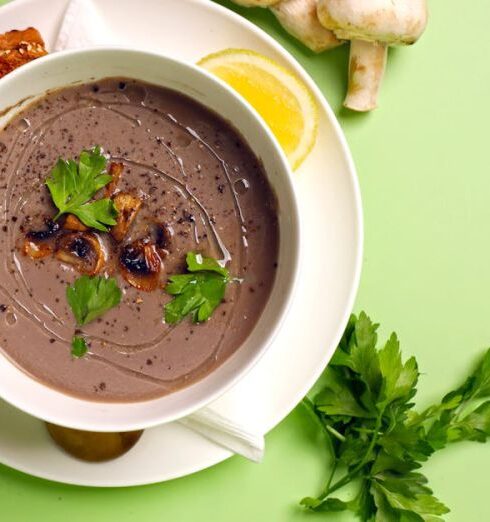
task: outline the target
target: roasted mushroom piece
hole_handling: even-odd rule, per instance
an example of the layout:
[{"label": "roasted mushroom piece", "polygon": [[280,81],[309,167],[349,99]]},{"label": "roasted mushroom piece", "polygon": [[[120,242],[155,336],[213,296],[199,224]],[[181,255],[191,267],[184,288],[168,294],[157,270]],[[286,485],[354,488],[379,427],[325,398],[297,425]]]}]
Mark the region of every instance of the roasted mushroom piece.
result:
[{"label": "roasted mushroom piece", "polygon": [[111,230],[111,234],[115,240],[119,242],[123,240],[140,209],[143,202],[138,198],[127,192],[120,192],[113,197],[114,205],[118,212],[117,221],[116,225],[113,226]]},{"label": "roasted mushroom piece", "polygon": [[23,254],[32,258],[33,259],[40,259],[48,256],[53,252],[53,248],[50,242],[56,235],[59,232],[60,228],[59,224],[47,218],[45,221],[46,228],[38,231],[31,231],[26,234],[22,249]]},{"label": "roasted mushroom piece", "polygon": [[81,222],[76,216],[72,214],[68,214],[65,219],[63,226],[64,230],[78,231],[83,232],[88,230],[88,227]]},{"label": "roasted mushroom piece", "polygon": [[51,219],[45,219],[45,229],[37,231],[30,231],[26,234],[26,238],[33,241],[45,241],[52,238],[59,232],[60,228],[59,224]]},{"label": "roasted mushroom piece", "polygon": [[119,259],[121,273],[126,281],[131,285],[139,290],[150,292],[156,289],[159,285],[162,262],[155,244],[139,240],[125,246],[122,250]]},{"label": "roasted mushroom piece", "polygon": [[53,250],[51,245],[45,242],[38,242],[25,238],[22,249],[23,254],[30,257],[32,259],[41,259],[50,255]]},{"label": "roasted mushroom piece", "polygon": [[109,165],[108,174],[112,176],[112,181],[106,186],[105,191],[105,196],[110,197],[114,195],[117,189],[118,184],[122,175],[123,169],[124,168],[122,163],[114,163],[114,162]]},{"label": "roasted mushroom piece", "polygon": [[58,260],[71,265],[79,272],[90,276],[99,273],[105,265],[105,256],[103,248],[98,237],[94,234],[90,232],[72,232],[63,236],[58,242],[57,248],[55,256]]},{"label": "roasted mushroom piece", "polygon": [[154,227],[155,241],[156,246],[161,256],[166,257],[169,253],[171,249],[173,238],[174,233],[173,229],[169,225],[162,223],[156,223]]}]

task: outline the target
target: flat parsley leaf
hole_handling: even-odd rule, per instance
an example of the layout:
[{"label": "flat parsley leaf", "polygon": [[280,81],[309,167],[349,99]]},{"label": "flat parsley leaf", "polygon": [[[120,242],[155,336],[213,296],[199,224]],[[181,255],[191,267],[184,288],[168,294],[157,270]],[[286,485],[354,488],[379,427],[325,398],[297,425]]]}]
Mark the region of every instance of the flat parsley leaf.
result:
[{"label": "flat parsley leaf", "polygon": [[448,430],[448,434],[447,438],[449,442],[455,442],[464,440],[468,440],[480,442],[486,442],[487,438],[490,437],[490,401],[486,401],[476,408],[475,410],[452,423]]},{"label": "flat parsley leaf", "polygon": [[[425,522],[434,522],[443,520],[438,516],[448,513],[449,509],[432,495],[432,490],[426,485],[427,480],[421,473],[411,472],[406,473],[402,476],[388,472],[377,475],[373,480],[372,487],[376,504],[386,511],[390,512],[391,516],[396,520],[400,520],[403,515],[413,516],[408,520],[421,520]],[[382,498],[385,502],[379,502]]]},{"label": "flat parsley leaf", "polygon": [[227,284],[229,283],[229,274],[227,269],[223,267],[214,258],[207,258],[193,252],[189,252],[186,258],[188,274],[177,275],[171,276],[164,290],[169,294],[175,296],[170,302],[165,305],[165,323],[174,324],[179,322],[190,314],[194,323],[198,323],[206,321],[223,300]]},{"label": "flat parsley leaf", "polygon": [[317,395],[315,400],[317,409],[322,412],[328,415],[340,415],[348,417],[369,417],[371,416],[358,402],[351,388],[351,383],[347,381],[341,369],[331,366],[325,370],[326,381],[327,383],[320,393]]},{"label": "flat parsley leaf", "polygon": [[[419,376],[416,360],[412,357],[403,363],[397,336],[393,333],[383,347],[377,347],[377,326],[364,312],[357,317],[352,316],[336,352],[321,381],[321,389],[312,401],[306,397],[303,403],[313,414],[323,431],[333,459],[333,468],[323,492],[317,498],[307,497],[300,502],[308,510],[322,512],[350,510],[364,522],[440,522],[449,509],[437,499],[427,485],[427,479],[417,471],[433,453],[451,443],[466,440],[484,442],[490,437],[490,400],[482,401],[490,398],[490,350],[488,350],[476,368],[462,385],[444,396],[440,404],[433,405],[420,413],[415,412],[413,401]],[[337,497],[338,490],[354,481],[359,490],[353,500],[345,501]]]},{"label": "flat parsley leaf", "polygon": [[82,276],[75,281],[72,285],[68,287],[66,293],[68,302],[76,319],[78,325],[84,325],[92,321],[120,303],[122,294],[114,278],[94,277]]},{"label": "flat parsley leaf", "polygon": [[189,272],[197,272],[204,271],[215,272],[219,274],[224,277],[228,278],[229,274],[227,269],[220,265],[216,259],[203,257],[201,254],[197,254],[192,252],[189,252],[186,257],[186,261],[188,266],[187,268]]},{"label": "flat parsley leaf", "polygon": [[490,348],[485,354],[474,372],[470,378],[473,385],[471,389],[471,393],[472,397],[479,398],[485,398],[490,397]]},{"label": "flat parsley leaf", "polygon": [[97,192],[111,181],[113,177],[105,172],[107,161],[101,152],[100,147],[96,147],[91,150],[81,152],[78,163],[73,160],[66,160],[59,158],[45,183],[58,210],[55,220],[59,218],[62,214],[69,213],[76,215],[86,226],[105,232],[108,230],[108,226],[116,224],[117,210],[112,200],[107,198],[95,201],[89,202]]},{"label": "flat parsley leaf", "polygon": [[84,356],[88,350],[88,348],[85,339],[82,337],[75,336],[72,340],[72,348],[71,353],[73,357],[80,358]]},{"label": "flat parsley leaf", "polygon": [[405,364],[402,363],[400,348],[396,334],[393,333],[388,341],[378,354],[382,379],[382,385],[378,401],[385,406],[397,400],[411,397],[417,383],[419,374],[416,361],[414,356],[407,360]]}]

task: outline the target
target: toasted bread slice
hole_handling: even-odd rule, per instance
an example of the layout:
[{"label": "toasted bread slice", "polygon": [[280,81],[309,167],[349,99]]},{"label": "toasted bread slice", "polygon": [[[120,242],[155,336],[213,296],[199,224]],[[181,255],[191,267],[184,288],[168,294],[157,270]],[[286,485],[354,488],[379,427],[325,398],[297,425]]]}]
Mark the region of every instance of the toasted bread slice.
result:
[{"label": "toasted bread slice", "polygon": [[39,32],[34,27],[30,27],[24,30],[13,30],[0,35],[0,78],[22,65],[47,54],[44,42]]}]

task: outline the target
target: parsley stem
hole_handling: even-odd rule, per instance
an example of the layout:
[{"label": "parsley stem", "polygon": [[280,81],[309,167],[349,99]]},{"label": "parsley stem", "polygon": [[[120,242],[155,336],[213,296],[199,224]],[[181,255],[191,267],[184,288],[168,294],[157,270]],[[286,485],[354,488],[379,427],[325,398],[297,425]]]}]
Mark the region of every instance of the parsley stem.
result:
[{"label": "parsley stem", "polygon": [[310,414],[315,420],[323,432],[324,432],[328,439],[330,439],[330,434],[327,429],[326,425],[322,422],[318,415],[316,410],[314,404],[309,397],[305,396],[302,401],[303,406],[307,409]]},{"label": "parsley stem", "polygon": [[329,476],[327,481],[326,488],[324,488],[328,491],[330,487],[334,477],[335,473],[337,469],[338,461],[336,458],[332,466],[332,469]]},{"label": "parsley stem", "polygon": [[325,429],[329,431],[332,435],[340,441],[343,442],[346,440],[345,437],[331,426],[327,424],[325,424]]},{"label": "parsley stem", "polygon": [[302,402],[303,405],[314,419],[321,429],[329,442],[329,446],[333,461],[332,467],[331,471],[327,480],[327,484],[325,490],[328,490],[333,480],[335,473],[337,469],[338,461],[336,457],[331,438],[332,431],[336,433],[338,439],[339,435],[344,441],[346,439],[339,433],[330,426],[324,423],[319,417],[314,404],[309,398],[310,397],[305,396]]},{"label": "parsley stem", "polygon": [[305,396],[302,401],[303,406],[305,407],[320,428],[322,432],[323,432],[328,443],[328,445],[332,458],[336,458],[335,452],[331,438],[331,434],[328,430],[326,424],[323,422],[318,413],[313,402],[308,398],[310,397]]},{"label": "parsley stem", "polygon": [[374,429],[364,428],[353,428],[352,430],[358,433],[365,433],[369,434],[374,433]]},{"label": "parsley stem", "polygon": [[305,397],[302,402],[306,408],[316,420],[319,425],[328,437],[329,439],[331,434],[337,439],[341,441],[341,442],[345,441],[345,437],[331,426],[321,421],[321,420],[316,410],[313,402],[307,397]]},{"label": "parsley stem", "polygon": [[330,495],[330,494],[348,484],[362,469],[368,461],[371,453],[373,450],[378,438],[383,416],[384,410],[378,413],[372,438],[365,454],[359,463],[349,472],[342,478],[338,480],[335,484],[331,486],[327,482],[327,486],[319,497],[321,501]]}]

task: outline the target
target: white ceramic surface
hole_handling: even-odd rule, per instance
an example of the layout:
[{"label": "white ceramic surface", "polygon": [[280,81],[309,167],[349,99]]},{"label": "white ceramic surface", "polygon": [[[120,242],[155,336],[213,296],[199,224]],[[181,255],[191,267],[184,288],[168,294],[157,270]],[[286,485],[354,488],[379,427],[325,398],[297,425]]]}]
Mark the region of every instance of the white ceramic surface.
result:
[{"label": "white ceramic surface", "polygon": [[[250,48],[274,58],[300,75],[313,91],[321,111],[318,141],[313,151],[296,175],[295,180],[304,232],[303,243],[304,268],[301,272],[296,295],[285,324],[265,355],[246,377],[213,404],[213,408],[259,432],[266,433],[289,413],[314,383],[332,355],[352,308],[359,280],[362,255],[362,215],[359,189],[352,160],[342,132],[329,106],[313,82],[295,60],[270,37],[242,18],[207,0],[96,0],[99,11],[120,41],[162,52],[194,63],[205,54],[229,47]],[[0,462],[31,474],[68,483],[97,486],[126,486],[162,481],[189,474],[224,460],[230,453],[176,423],[172,423],[147,430],[138,445],[121,459],[100,465],[90,465],[68,457],[51,444],[41,423],[4,403],[0,403]],[[54,43],[67,0],[50,0],[49,17],[45,0],[16,0],[0,10],[0,31],[31,25],[38,27],[50,46]],[[304,302],[318,304],[306,308]]]},{"label": "white ceramic surface", "polygon": [[[225,363],[201,380],[185,388],[154,400],[131,403],[109,403],[81,400],[45,386],[23,372],[7,358],[0,355],[0,397],[29,414],[56,424],[89,431],[128,431],[146,428],[172,421],[196,411],[221,395],[241,378],[261,357],[275,336],[289,306],[297,277],[300,246],[299,219],[291,172],[284,154],[273,135],[253,108],[224,83],[197,66],[145,51],[124,49],[98,49],[57,52],[29,63],[0,80],[0,114],[5,107],[16,107],[0,119],[0,128],[25,106],[49,90],[80,82],[118,76],[138,79],[175,90],[192,98],[220,115],[235,126],[262,162],[278,201],[278,214],[280,241],[276,279],[269,299],[261,317],[245,342]],[[40,327],[33,321],[30,326],[35,329]],[[27,100],[19,106],[20,100]]]}]

